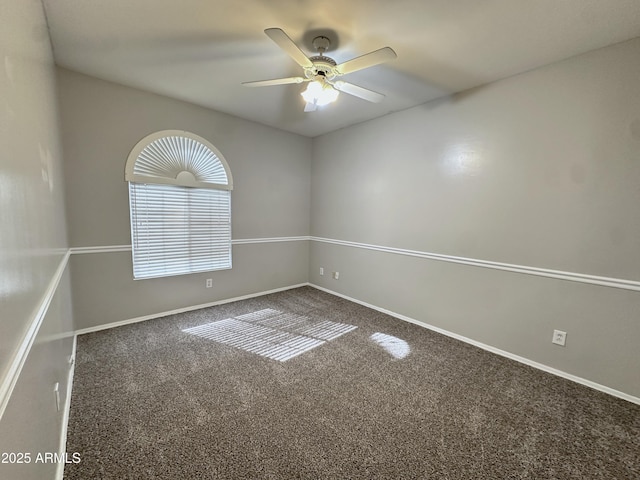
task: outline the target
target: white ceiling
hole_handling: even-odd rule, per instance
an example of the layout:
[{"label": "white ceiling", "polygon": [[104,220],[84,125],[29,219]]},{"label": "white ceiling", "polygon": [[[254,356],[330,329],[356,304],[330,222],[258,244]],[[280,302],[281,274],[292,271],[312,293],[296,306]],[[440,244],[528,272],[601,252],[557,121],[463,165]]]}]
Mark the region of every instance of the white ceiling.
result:
[{"label": "white ceiling", "polygon": [[[598,48],[640,36],[640,0],[228,0],[44,0],[56,62],[63,67],[111,81],[173,97],[295,133],[311,137],[458,92]],[[302,84],[253,88],[242,87],[241,82],[302,75],[302,69],[262,32],[268,27],[280,27],[308,54],[314,32],[328,33],[338,44],[336,50],[328,52],[338,63],[388,45],[398,53],[397,60],[344,76],[345,80],[387,95],[381,104],[372,104],[342,93],[336,103],[312,113],[303,113]]]}]

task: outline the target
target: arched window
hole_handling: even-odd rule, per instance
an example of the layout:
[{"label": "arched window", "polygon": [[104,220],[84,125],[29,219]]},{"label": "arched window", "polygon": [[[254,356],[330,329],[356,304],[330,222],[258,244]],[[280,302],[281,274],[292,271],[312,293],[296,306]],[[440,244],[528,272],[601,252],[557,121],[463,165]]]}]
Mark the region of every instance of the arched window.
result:
[{"label": "arched window", "polygon": [[189,132],[169,130],[152,134],[142,139],[130,153],[126,165],[125,178],[129,183],[129,191],[134,279],[168,276],[231,268],[231,216],[230,193],[233,187],[231,172],[222,154],[206,140]]}]

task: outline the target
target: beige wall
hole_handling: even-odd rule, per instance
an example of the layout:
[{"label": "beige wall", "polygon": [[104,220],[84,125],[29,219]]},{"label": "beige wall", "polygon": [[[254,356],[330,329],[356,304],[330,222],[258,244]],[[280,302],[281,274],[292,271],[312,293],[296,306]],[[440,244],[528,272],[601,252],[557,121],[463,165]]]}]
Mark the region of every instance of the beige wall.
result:
[{"label": "beige wall", "polygon": [[[316,138],[313,143],[311,229],[314,236],[484,260],[640,281],[640,215],[636,214],[640,203],[640,38],[561,62],[460,94]],[[640,292],[603,287],[328,244],[312,242],[310,256],[310,282],[635,396],[640,396],[640,361],[635,344],[640,337]],[[553,328],[569,332],[566,348],[550,344]],[[340,280],[318,275],[319,266],[340,271]]]},{"label": "beige wall", "polygon": [[[169,129],[188,130],[207,139],[221,151],[230,166],[234,181],[232,196],[232,237],[236,239],[308,236],[309,230],[311,140],[180,101],[100,80],[63,69],[58,69],[59,96],[61,105],[70,242],[73,247],[99,247],[130,244],[128,193],[124,172],[127,156],[138,141],[152,132]],[[149,280],[132,281],[131,252],[121,252],[74,255],[71,262],[76,328],[81,329],[278,288],[306,282],[308,278],[308,241],[234,245],[232,270]],[[205,289],[205,278],[213,278],[214,288]]]},{"label": "beige wall", "polygon": [[[77,330],[105,325],[115,322],[143,317],[284,287],[306,283],[308,272],[308,241],[233,246],[233,268],[229,270],[171,277],[133,281],[132,276],[131,252],[96,253],[71,256],[71,267],[74,279],[73,287],[75,315],[78,319]],[[213,288],[205,289],[206,278],[213,278]]]},{"label": "beige wall", "polygon": [[[68,274],[64,275],[57,291],[48,291],[54,285],[58,268],[63,267],[67,247],[63,195],[62,161],[57,114],[54,67],[47,29],[41,3],[37,1],[2,2],[0,9],[0,173],[0,383],[0,400],[10,398],[0,421],[0,452],[58,452],[62,413],[56,411],[53,393],[53,385],[60,381],[61,401],[64,402],[69,368],[67,358],[71,353],[71,320]],[[52,477],[56,465],[30,465],[12,466],[0,463],[0,477],[20,480]],[[23,358],[20,352],[30,339],[35,343],[18,378],[11,367],[17,359]],[[47,299],[52,301],[36,336],[28,335],[30,328],[37,324],[39,309]],[[8,397],[9,385],[16,381],[12,396]]]}]

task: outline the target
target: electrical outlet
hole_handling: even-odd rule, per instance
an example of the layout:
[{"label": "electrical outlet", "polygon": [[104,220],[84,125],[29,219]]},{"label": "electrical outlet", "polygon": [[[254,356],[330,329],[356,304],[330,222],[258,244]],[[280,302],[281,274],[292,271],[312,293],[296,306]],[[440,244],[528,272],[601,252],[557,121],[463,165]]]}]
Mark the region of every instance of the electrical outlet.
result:
[{"label": "electrical outlet", "polygon": [[566,340],[567,332],[562,331],[558,330],[554,330],[552,341],[552,343],[562,346],[565,346]]},{"label": "electrical outlet", "polygon": [[209,278],[207,279],[206,280],[206,288],[212,288],[213,284],[212,280],[213,279]]},{"label": "electrical outlet", "polygon": [[320,267],[319,271],[319,275],[322,276],[324,275],[324,268],[322,267]]},{"label": "electrical outlet", "polygon": [[335,271],[337,272],[333,272],[333,278],[336,280],[340,279],[339,278],[339,272]]}]

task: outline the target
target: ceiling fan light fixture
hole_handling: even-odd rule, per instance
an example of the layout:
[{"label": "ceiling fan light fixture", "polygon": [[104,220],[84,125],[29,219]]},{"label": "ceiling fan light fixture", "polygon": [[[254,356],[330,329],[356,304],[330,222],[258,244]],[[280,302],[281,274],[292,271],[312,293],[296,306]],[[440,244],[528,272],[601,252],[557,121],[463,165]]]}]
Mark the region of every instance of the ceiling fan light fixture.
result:
[{"label": "ceiling fan light fixture", "polygon": [[324,55],[331,45],[329,38],[322,36],[318,36],[313,39],[313,46],[318,54],[309,58],[281,28],[268,28],[264,32],[272,40],[304,70],[305,77],[293,77],[247,82],[242,84],[249,87],[259,87],[309,82],[308,86],[301,94],[306,103],[304,111],[310,112],[336,101],[340,92],[374,103],[378,103],[385,99],[384,95],[348,82],[336,79],[346,74],[356,72],[393,59],[397,57],[396,53],[389,47],[384,47],[339,64],[333,59]]},{"label": "ceiling fan light fixture", "polygon": [[334,88],[330,84],[316,80],[309,83],[306,89],[301,94],[305,101],[305,102],[314,104],[318,106],[324,106],[335,101],[339,95],[339,91]]}]

